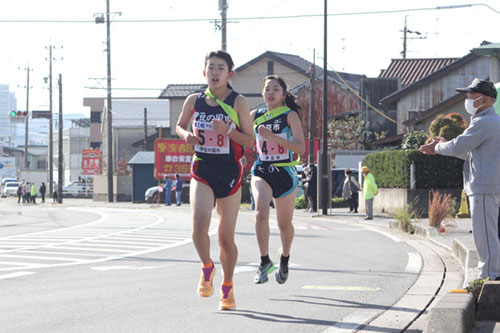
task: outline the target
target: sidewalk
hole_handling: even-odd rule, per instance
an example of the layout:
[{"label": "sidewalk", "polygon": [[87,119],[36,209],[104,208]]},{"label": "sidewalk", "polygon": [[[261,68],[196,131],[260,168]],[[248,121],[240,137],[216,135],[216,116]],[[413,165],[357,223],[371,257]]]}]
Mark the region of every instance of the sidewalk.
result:
[{"label": "sidewalk", "polygon": [[[479,271],[477,268],[478,261],[477,252],[474,244],[472,232],[472,222],[470,218],[452,219],[445,221],[445,232],[439,232],[436,228],[429,226],[429,219],[419,219],[415,225],[415,235],[423,238],[445,249],[456,256],[461,263],[464,273],[463,287],[465,288],[471,281],[477,278]],[[359,217],[360,223],[378,226],[388,228],[399,229],[398,223],[387,214],[375,214],[374,219],[369,221],[364,221],[364,214],[351,214],[347,213],[348,208],[335,208],[329,210],[328,217]],[[474,325],[473,332],[481,333],[492,332],[500,332],[500,323],[488,321],[476,321]],[[451,306],[462,311],[464,317],[475,318],[474,307],[470,307],[469,301],[462,300],[457,304]],[[445,324],[457,319],[455,316],[442,316],[440,312],[439,321]],[[297,209],[297,214],[304,215],[315,216]],[[431,309],[439,302],[439,298],[431,305]]]}]

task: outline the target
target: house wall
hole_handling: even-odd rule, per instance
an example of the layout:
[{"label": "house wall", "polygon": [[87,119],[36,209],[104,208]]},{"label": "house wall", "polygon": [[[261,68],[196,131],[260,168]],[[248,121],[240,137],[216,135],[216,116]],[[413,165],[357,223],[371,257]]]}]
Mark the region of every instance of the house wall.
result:
[{"label": "house wall", "polygon": [[[443,112],[440,114],[446,115],[452,113],[457,113],[461,114],[463,118],[467,121],[467,125],[470,121],[470,114],[466,113],[464,105],[462,100],[461,102],[453,104],[453,105],[448,108]],[[413,129],[417,130],[421,130],[426,132],[428,133],[429,132],[429,128],[432,122],[435,118],[435,115],[434,117],[430,117],[426,119],[420,123],[414,125]]]},{"label": "house wall", "polygon": [[[115,156],[115,160],[123,158],[123,160],[128,161],[139,151],[142,151],[142,147],[136,147],[132,146],[133,143],[144,138],[144,128],[114,128],[113,133],[114,137],[113,137],[115,152],[112,154]],[[151,133],[152,129],[148,129],[150,135]]]},{"label": "house wall", "polygon": [[[472,81],[476,77],[484,79],[489,77],[489,67],[490,65],[488,57],[479,57],[461,67],[457,68],[450,72],[436,79],[429,83],[417,88],[400,98],[397,104],[397,133],[402,134],[406,133],[406,126],[402,123],[408,119],[408,111],[424,111],[457,94],[456,88],[468,86]],[[442,113],[449,113],[447,110]]]},{"label": "house wall", "polygon": [[180,115],[185,99],[181,98],[176,98],[174,99],[170,99],[170,137],[175,137],[177,136],[176,131],[176,124]]},{"label": "house wall", "polygon": [[[264,77],[270,74],[274,74],[283,78],[290,89],[299,85],[308,80],[308,77],[300,73],[269,58],[265,58],[242,71],[236,73],[231,83],[235,90],[247,97],[251,109],[260,104],[263,103],[263,99],[261,95]],[[273,73],[268,73],[268,62],[273,60]]]},{"label": "house wall", "polygon": [[[359,111],[360,108],[359,99],[346,89],[330,81],[328,85],[328,89],[327,93],[328,99],[328,103],[327,112],[329,116],[350,112]],[[313,123],[314,131],[313,139],[321,139],[322,137],[323,94],[323,85],[322,81],[318,81],[315,86],[314,95],[314,119]],[[309,84],[296,93],[297,97],[297,102],[301,107],[300,113],[303,131],[306,138],[308,138],[309,128],[309,124],[310,104],[311,100],[310,96],[311,90]]]}]

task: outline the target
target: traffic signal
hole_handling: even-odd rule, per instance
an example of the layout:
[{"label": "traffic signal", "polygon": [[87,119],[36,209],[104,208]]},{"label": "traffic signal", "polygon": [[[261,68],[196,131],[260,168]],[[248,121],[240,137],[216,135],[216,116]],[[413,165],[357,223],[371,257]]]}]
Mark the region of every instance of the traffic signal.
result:
[{"label": "traffic signal", "polygon": [[11,111],[10,113],[10,117],[13,118],[20,118],[25,117],[29,114],[28,113],[27,111]]}]

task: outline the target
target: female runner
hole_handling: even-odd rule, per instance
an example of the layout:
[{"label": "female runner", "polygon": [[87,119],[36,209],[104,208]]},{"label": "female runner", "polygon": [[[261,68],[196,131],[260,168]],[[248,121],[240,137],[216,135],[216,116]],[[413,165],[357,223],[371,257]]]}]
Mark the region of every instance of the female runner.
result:
[{"label": "female runner", "polygon": [[[202,264],[202,271],[198,289],[199,296],[208,297],[213,293],[213,278],[215,267],[210,255],[210,239],[208,233],[211,220],[211,215],[215,199],[218,222],[218,240],[220,248],[220,259],[224,274],[221,290],[220,309],[230,309],[235,307],[232,279],[238,253],[234,239],[236,222],[241,200],[242,166],[240,161],[244,151],[243,146],[251,147],[254,141],[248,103],[246,99],[233,90],[228,82],[234,75],[232,57],[224,51],[212,51],[205,57],[205,67],[203,73],[209,86],[205,92],[189,95],[185,101],[176,128],[177,134],[188,143],[194,145],[195,154],[193,160],[191,172],[190,197],[193,228],[193,240]],[[193,117],[192,132],[187,128]]]},{"label": "female runner", "polygon": [[296,104],[294,96],[289,93],[284,80],[277,76],[266,76],[264,86],[263,95],[267,108],[250,112],[255,125],[254,126],[258,158],[252,169],[252,191],[256,205],[256,218],[255,229],[261,256],[261,262],[254,281],[257,285],[268,281],[268,276],[275,268],[269,257],[269,203],[274,197],[278,226],[280,231],[281,245],[279,270],[275,274],[277,282],[283,284],[288,280],[288,265],[291,246],[294,235],[292,220],[298,181],[297,171],[294,165],[298,164],[298,159],[293,161],[293,153],[300,155],[305,153],[304,136],[298,111],[300,107]]}]

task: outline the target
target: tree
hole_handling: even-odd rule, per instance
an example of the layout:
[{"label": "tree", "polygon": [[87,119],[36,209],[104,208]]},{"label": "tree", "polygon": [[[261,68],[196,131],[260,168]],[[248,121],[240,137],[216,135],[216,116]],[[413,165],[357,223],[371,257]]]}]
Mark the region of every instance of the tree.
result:
[{"label": "tree", "polygon": [[379,133],[375,133],[369,130],[368,123],[362,121],[356,116],[348,116],[344,118],[330,121],[328,125],[328,131],[329,137],[328,139],[329,149],[338,150],[349,150],[374,149],[374,141],[384,138],[386,136],[386,132]]},{"label": "tree", "polygon": [[437,116],[432,122],[429,128],[430,136],[428,141],[432,138],[439,136],[444,138],[447,140],[451,140],[463,133],[467,125],[465,121],[461,115],[457,113],[451,113],[445,116],[441,114]]}]

